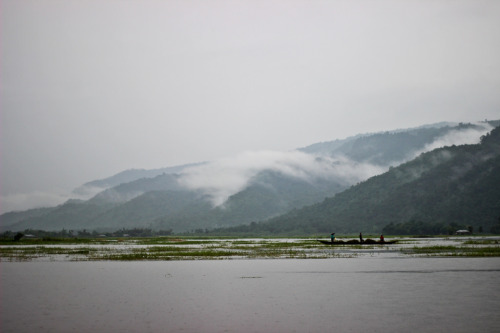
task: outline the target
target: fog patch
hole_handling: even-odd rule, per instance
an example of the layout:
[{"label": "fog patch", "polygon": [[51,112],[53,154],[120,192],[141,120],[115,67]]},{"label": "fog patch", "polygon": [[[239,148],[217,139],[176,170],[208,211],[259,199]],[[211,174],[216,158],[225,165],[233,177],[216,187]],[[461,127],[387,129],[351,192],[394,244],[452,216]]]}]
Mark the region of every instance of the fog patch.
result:
[{"label": "fog patch", "polygon": [[[233,157],[217,160],[203,165],[185,169],[179,179],[179,184],[189,189],[201,191],[208,196],[214,206],[220,206],[232,195],[244,190],[249,184],[252,178],[262,171],[266,170],[278,172],[291,177],[299,178],[306,181],[333,180],[344,186],[352,185],[385,172],[389,169],[389,165],[377,165],[369,163],[359,163],[343,155],[328,156],[310,154],[296,150],[288,152],[270,151],[259,151],[245,152]],[[481,137],[491,131],[492,127],[486,123],[480,123],[474,128],[466,128],[453,130],[435,140],[396,165],[409,161],[423,153],[442,147],[454,145],[475,144],[479,143]],[[426,165],[416,169],[406,170],[406,176],[409,180],[418,178],[424,172],[430,168],[439,164],[452,156],[447,152],[443,152],[433,158],[430,165]]]},{"label": "fog patch", "polygon": [[72,191],[72,197],[83,200],[85,200],[89,199],[93,197],[99,193],[107,189],[107,187],[101,187],[89,185],[85,184],[77,188]]},{"label": "fog patch", "polygon": [[385,166],[368,163],[364,163],[356,162],[342,155],[332,157],[327,160],[331,165],[331,171],[330,175],[338,179],[343,179],[345,185],[353,184],[357,182],[362,181],[385,172],[389,169],[389,166]]},{"label": "fog patch", "polygon": [[[278,172],[288,176],[312,182],[324,180],[333,180],[344,186],[350,186],[387,171],[390,165],[382,166],[369,163],[358,163],[343,155],[329,156],[308,154],[297,150],[288,152],[270,151],[256,151],[244,152],[232,157],[186,168],[181,171],[178,184],[188,189],[201,191],[208,196],[214,206],[222,205],[230,196],[244,190],[258,173],[266,170]],[[18,211],[32,208],[53,207],[61,204],[70,199],[76,199],[87,200],[93,197],[111,202],[122,202],[130,200],[144,192],[138,192],[120,193],[113,189],[106,190],[102,187],[86,185],[80,187],[71,193],[60,189],[52,191],[34,191],[27,193],[20,193],[0,196],[0,214],[11,211]],[[480,137],[491,131],[493,127],[486,123],[480,123],[474,128],[458,128],[447,133],[405,159],[402,163],[413,159],[423,153],[446,146],[480,143]],[[436,156],[429,165],[399,173],[410,180],[420,177],[423,172],[451,157],[448,152],[442,152],[441,156]],[[394,167],[400,163],[392,163]],[[492,156],[484,156],[485,159]]]},{"label": "fog patch", "polygon": [[119,191],[114,188],[110,188],[99,193],[93,197],[90,201],[100,201],[110,203],[121,203],[126,202],[135,198],[145,193],[142,191]]},{"label": "fog patch", "polygon": [[79,191],[74,191],[70,193],[62,189],[55,189],[51,191],[35,191],[5,195],[0,196],[0,214],[13,211],[23,211],[29,209],[50,207],[54,207],[62,204],[71,199],[82,200],[88,200],[104,190],[98,187],[86,187],[84,192],[82,186]]},{"label": "fog patch", "polygon": [[3,213],[14,211],[20,211],[33,208],[52,207],[59,205],[71,198],[68,195],[57,191],[52,192],[35,191],[27,193],[20,193],[2,196],[0,197],[1,201],[0,212]]},{"label": "fog patch", "polygon": [[446,134],[438,138],[434,141],[426,146],[421,150],[417,152],[416,156],[424,152],[431,151],[435,149],[440,148],[447,146],[457,145],[476,144],[480,143],[481,137],[485,135],[491,131],[493,127],[487,123],[481,123],[476,125],[478,127],[470,128],[459,129],[452,130]]},{"label": "fog patch", "polygon": [[201,191],[208,195],[213,205],[218,206],[222,205],[230,196],[243,190],[248,186],[252,178],[263,170],[278,172],[287,176],[301,179],[305,181],[317,181],[322,179],[335,180],[344,185],[352,184],[383,172],[388,168],[367,164],[357,163],[343,156],[333,157],[316,156],[298,151],[283,152],[275,151],[251,151],[242,153],[231,158],[220,159],[204,165],[186,169],[180,176],[179,183],[188,189]]},{"label": "fog patch", "polygon": [[406,182],[410,182],[415,180],[419,178],[426,172],[440,164],[445,162],[453,157],[453,154],[448,151],[444,150],[432,155],[427,161],[428,163],[424,164],[422,163],[414,165],[410,167],[399,168],[394,171],[396,176],[400,179],[402,179]]}]

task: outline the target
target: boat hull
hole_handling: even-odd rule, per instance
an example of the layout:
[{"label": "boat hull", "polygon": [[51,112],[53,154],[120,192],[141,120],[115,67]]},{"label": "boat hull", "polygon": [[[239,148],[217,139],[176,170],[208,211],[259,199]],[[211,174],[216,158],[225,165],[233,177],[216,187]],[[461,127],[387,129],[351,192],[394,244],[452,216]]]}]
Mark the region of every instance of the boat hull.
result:
[{"label": "boat hull", "polygon": [[337,241],[333,242],[324,240],[316,240],[323,244],[328,245],[336,246],[339,245],[339,246],[346,245],[382,245],[393,244],[397,243],[397,240],[389,241],[376,241],[369,239],[367,239],[362,242],[358,240],[341,241]]}]

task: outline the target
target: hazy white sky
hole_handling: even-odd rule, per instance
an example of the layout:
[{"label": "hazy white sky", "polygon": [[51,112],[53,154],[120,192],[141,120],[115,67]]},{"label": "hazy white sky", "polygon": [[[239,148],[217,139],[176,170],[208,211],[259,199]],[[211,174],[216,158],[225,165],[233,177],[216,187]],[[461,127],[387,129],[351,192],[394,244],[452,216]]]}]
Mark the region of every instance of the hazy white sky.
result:
[{"label": "hazy white sky", "polygon": [[465,122],[500,118],[500,1],[424,1],[313,1],[284,1],[94,0],[1,0],[1,97],[1,200],[23,200],[28,197],[50,200],[49,194],[60,195],[87,181],[105,177],[129,168],[155,168],[222,158],[246,151],[273,150],[283,151],[361,133],[404,128],[442,121]]}]

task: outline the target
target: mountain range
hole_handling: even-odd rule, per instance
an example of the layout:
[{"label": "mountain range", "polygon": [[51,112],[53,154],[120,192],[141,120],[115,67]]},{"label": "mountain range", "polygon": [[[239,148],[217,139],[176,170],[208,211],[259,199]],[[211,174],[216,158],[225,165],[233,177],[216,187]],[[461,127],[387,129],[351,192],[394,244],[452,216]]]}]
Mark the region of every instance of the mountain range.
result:
[{"label": "mountain range", "polygon": [[366,232],[370,233],[409,234],[443,234],[466,228],[472,230],[499,233],[500,229],[500,126],[482,137],[479,144],[442,147],[422,154],[416,158],[384,173],[367,180],[319,203],[291,211],[268,221],[230,229],[223,231],[227,233],[277,234],[292,235]]},{"label": "mountain range", "polygon": [[[342,140],[318,143],[289,152],[260,152],[246,153],[230,159],[151,170],[128,170],[108,178],[87,183],[74,191],[80,193],[99,192],[87,200],[70,200],[60,206],[7,213],[0,216],[1,230],[41,229],[46,230],[115,230],[123,228],[146,228],[170,230],[176,233],[202,229],[208,230],[251,225],[255,227],[272,226],[277,230],[288,232],[326,232],[332,229],[348,232],[362,228],[368,232],[381,230],[387,224],[405,222],[409,220],[434,218],[436,212],[444,209],[436,204],[434,210],[407,208],[415,201],[447,202],[446,207],[457,209],[456,202],[462,202],[460,219],[451,214],[441,216],[437,222],[470,220],[473,209],[465,209],[471,202],[453,197],[434,185],[443,183],[448,190],[452,185],[436,180],[418,183],[439,169],[445,179],[454,179],[456,188],[466,187],[463,192],[478,198],[471,186],[485,180],[458,177],[458,170],[463,170],[463,163],[475,170],[479,168],[494,168],[495,158],[485,158],[495,153],[482,154],[470,152],[471,160],[460,159],[462,151],[494,141],[492,133],[479,145],[462,145],[475,141],[494,127],[500,125],[500,121],[473,124],[438,124],[409,129],[360,135]],[[476,225],[476,220],[486,227],[488,223],[478,219],[467,223]],[[421,196],[408,194],[413,187]],[[453,177],[445,174],[453,169]],[[431,186],[435,192],[427,191]]]}]

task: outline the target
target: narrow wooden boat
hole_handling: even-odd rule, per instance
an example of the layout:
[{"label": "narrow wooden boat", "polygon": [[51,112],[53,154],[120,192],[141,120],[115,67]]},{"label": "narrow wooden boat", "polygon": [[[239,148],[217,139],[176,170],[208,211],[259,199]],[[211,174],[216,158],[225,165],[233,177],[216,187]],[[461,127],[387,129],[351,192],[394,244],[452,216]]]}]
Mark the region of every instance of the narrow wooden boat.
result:
[{"label": "narrow wooden boat", "polygon": [[367,239],[362,242],[358,240],[353,240],[345,241],[339,240],[332,243],[331,241],[323,240],[316,240],[323,244],[328,245],[380,245],[393,244],[397,243],[397,240],[387,241],[376,241],[371,239]]}]

